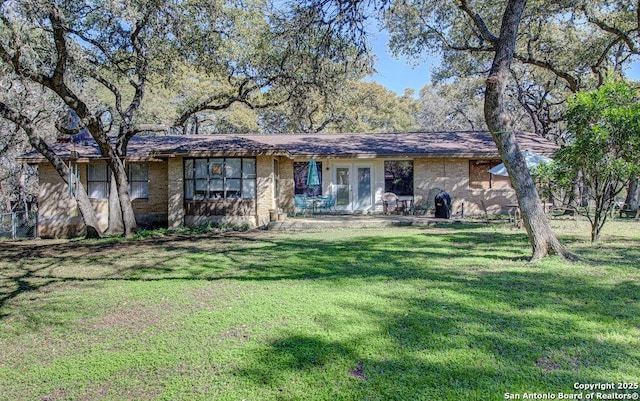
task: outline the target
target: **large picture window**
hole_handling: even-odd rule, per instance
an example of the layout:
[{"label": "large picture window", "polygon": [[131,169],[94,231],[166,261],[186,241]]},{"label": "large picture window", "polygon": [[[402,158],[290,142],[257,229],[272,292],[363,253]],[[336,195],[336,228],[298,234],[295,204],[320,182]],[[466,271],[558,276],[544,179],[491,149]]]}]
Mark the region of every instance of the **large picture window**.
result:
[{"label": "large picture window", "polygon": [[252,158],[197,158],[197,159],[184,159],[185,199],[190,200],[240,199],[256,199],[256,160]]},{"label": "large picture window", "polygon": [[488,172],[490,169],[502,163],[500,160],[469,160],[469,187],[474,189],[511,188],[511,185],[508,176],[504,176],[494,175]]},{"label": "large picture window", "polygon": [[413,184],[414,178],[413,161],[409,160],[403,160],[401,161],[384,161],[385,177],[385,192],[392,192],[399,196],[413,196]]},{"label": "large picture window", "polygon": [[109,183],[110,183],[108,166],[105,164],[89,164],[87,167],[87,187],[89,198],[94,199],[105,199],[109,197]]}]

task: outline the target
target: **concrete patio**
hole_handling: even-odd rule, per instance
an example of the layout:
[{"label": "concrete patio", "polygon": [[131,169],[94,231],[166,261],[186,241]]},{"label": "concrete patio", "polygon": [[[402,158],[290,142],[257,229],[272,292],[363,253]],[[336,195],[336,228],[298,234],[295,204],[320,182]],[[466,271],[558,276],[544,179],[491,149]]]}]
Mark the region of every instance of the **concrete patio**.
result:
[{"label": "concrete patio", "polygon": [[460,223],[463,221],[457,218],[447,219],[437,218],[424,216],[404,215],[314,215],[312,216],[306,216],[288,217],[281,221],[270,222],[267,227],[268,230],[296,230],[319,229],[335,229],[358,228],[382,227],[395,226],[410,226],[431,225],[441,223]]}]

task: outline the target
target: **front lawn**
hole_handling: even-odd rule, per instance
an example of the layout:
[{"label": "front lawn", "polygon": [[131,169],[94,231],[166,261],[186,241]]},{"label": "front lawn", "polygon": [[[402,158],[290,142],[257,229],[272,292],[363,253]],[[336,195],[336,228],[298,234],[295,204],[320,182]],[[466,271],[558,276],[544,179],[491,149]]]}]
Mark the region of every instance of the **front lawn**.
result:
[{"label": "front lawn", "polygon": [[[630,219],[607,225],[600,245],[590,245],[588,224],[569,221],[554,221],[561,239],[584,260],[573,265],[552,257],[535,264],[525,263],[530,251],[525,233],[505,225],[453,225],[316,232],[253,232],[184,237],[178,235],[134,240],[0,242],[0,400],[501,400],[537,394],[558,397],[569,393],[611,395],[615,390],[577,390],[575,384],[640,383],[640,224]],[[618,390],[630,397],[639,390]]]}]

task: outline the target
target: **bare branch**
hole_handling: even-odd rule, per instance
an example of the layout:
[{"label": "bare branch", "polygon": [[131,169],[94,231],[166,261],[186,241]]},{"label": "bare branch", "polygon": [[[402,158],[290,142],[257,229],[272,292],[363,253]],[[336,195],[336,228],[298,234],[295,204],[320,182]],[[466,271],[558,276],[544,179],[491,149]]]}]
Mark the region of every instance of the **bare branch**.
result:
[{"label": "bare branch", "polygon": [[[126,76],[126,70],[121,67],[121,63],[125,63],[128,61],[132,61],[132,58],[129,56],[118,59],[113,57],[113,56],[106,48],[103,44],[90,37],[79,31],[71,29],[68,29],[68,32],[79,37],[81,40],[90,44],[99,50],[101,54],[105,57],[118,72]],[[92,64],[99,65],[99,62],[96,60],[89,60]]]},{"label": "bare branch", "polygon": [[109,81],[101,75],[95,71],[87,69],[84,69],[85,73],[108,89],[114,96],[115,100],[115,106],[116,110],[119,114],[123,114],[122,105],[122,96],[120,91],[116,85]]}]

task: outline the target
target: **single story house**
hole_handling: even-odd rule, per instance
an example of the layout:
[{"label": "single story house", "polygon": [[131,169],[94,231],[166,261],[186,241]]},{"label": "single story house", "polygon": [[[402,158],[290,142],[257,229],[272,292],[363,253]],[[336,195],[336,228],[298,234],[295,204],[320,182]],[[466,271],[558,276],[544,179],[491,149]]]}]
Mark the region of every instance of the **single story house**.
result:
[{"label": "single story house", "polygon": [[[416,208],[433,203],[433,198],[440,189],[447,191],[453,200],[453,214],[503,213],[507,205],[516,202],[515,194],[507,177],[491,175],[488,170],[501,162],[491,135],[484,131],[367,134],[215,135],[156,136],[138,135],[129,143],[126,161],[134,210],[140,225],[162,225],[170,228],[198,225],[210,222],[259,226],[267,225],[275,210],[293,214],[295,194],[333,195],[339,213],[379,214],[383,212],[382,195],[388,191],[411,198]],[[41,237],[61,237],[82,234],[82,224],[74,200],[64,182],[44,158],[35,152],[22,156],[21,161],[39,166],[39,232]],[[95,206],[101,224],[107,228],[109,177],[107,166],[92,138],[87,136],[67,143],[57,143],[53,147],[77,172]],[[551,157],[557,148],[554,144],[532,133],[518,133],[520,148]],[[307,168],[312,157],[317,163],[321,184],[315,188],[306,188]]]}]

